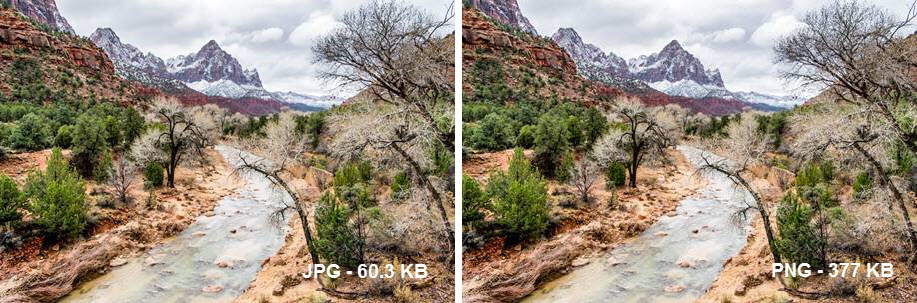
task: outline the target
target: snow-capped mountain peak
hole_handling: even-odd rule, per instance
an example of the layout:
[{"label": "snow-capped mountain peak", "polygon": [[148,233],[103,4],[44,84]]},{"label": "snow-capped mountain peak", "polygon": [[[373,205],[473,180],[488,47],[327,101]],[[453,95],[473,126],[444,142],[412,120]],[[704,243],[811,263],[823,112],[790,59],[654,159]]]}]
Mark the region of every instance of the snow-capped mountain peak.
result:
[{"label": "snow-capped mountain peak", "polygon": [[725,87],[718,71],[708,71],[700,61],[689,52],[683,48],[677,40],[671,40],[660,52],[652,54],[648,56],[642,56],[628,61],[630,71],[633,73],[635,78],[642,80],[648,83],[653,83],[662,81],[677,82],[687,79],[704,86],[711,85],[723,88]]}]

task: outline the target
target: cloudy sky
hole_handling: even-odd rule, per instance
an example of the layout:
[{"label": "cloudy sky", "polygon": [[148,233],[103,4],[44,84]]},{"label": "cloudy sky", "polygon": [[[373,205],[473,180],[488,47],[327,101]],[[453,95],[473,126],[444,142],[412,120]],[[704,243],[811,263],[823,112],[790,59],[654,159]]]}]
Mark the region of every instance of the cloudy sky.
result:
[{"label": "cloudy sky", "polygon": [[[797,85],[785,82],[777,77],[778,67],[774,66],[771,48],[776,38],[793,30],[805,13],[830,2],[823,0],[713,0],[695,1],[673,0],[640,1],[618,0],[578,0],[575,5],[558,5],[558,1],[542,0],[520,0],[519,4],[523,13],[542,35],[551,36],[559,27],[572,27],[578,32],[585,42],[595,44],[606,52],[610,51],[626,59],[657,52],[672,39],[678,40],[683,47],[700,59],[707,68],[720,68],[727,89],[738,91],[755,91],[774,94],[812,95],[810,91],[796,89]],[[899,0],[868,0],[870,2],[899,15],[904,15],[911,1]]]},{"label": "cloudy sky", "polygon": [[[59,0],[58,5],[61,13],[80,35],[88,36],[98,27],[110,27],[116,32],[123,42],[131,44],[146,52],[151,52],[164,59],[197,51],[210,40],[216,40],[222,48],[237,58],[245,68],[257,68],[266,89],[273,91],[294,91],[311,94],[348,94],[333,90],[334,85],[322,82],[314,77],[321,67],[313,65],[310,47],[315,39],[335,26],[335,18],[365,2],[360,0],[194,0]],[[450,4],[450,0],[413,0],[409,2],[436,16],[442,16]]]}]

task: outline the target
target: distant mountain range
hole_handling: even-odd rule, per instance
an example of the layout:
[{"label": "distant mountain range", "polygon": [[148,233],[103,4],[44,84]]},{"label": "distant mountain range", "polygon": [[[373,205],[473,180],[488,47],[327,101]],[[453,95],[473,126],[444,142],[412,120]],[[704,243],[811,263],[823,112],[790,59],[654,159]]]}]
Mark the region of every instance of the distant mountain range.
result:
[{"label": "distant mountain range", "polygon": [[126,78],[167,90],[178,91],[189,89],[211,96],[236,99],[243,98],[252,98],[281,101],[287,103],[304,105],[308,107],[326,109],[341,103],[343,99],[332,96],[315,96],[290,92],[270,92],[264,88],[257,69],[244,69],[237,59],[221,48],[216,41],[211,40],[196,52],[164,60],[151,53],[144,53],[134,46],[123,42],[111,28],[99,28],[90,36],[90,40],[105,51],[115,64],[117,72]]},{"label": "distant mountain range", "polygon": [[595,45],[584,42],[573,28],[561,28],[551,37],[555,42],[570,53],[581,74],[594,80],[607,82],[621,86],[628,90],[640,90],[645,89],[638,84],[629,83],[636,79],[654,89],[670,95],[700,99],[705,98],[716,98],[733,99],[751,103],[759,103],[784,108],[789,108],[804,103],[806,99],[795,96],[777,96],[754,92],[733,92],[726,89],[724,82],[718,69],[707,69],[702,62],[682,47],[678,40],[673,40],[662,48],[660,52],[649,55],[643,55],[626,61],[612,52],[605,53]]},{"label": "distant mountain range", "polygon": [[[718,69],[707,69],[698,58],[684,49],[678,41],[673,40],[656,53],[626,60],[612,52],[606,52],[593,44],[585,42],[573,28],[560,28],[551,37],[554,42],[569,53],[576,65],[578,73],[591,80],[598,81],[619,87],[629,93],[640,95],[662,92],[671,96],[686,97],[700,100],[723,99],[730,99],[744,102],[755,108],[764,109],[788,108],[804,103],[806,99],[794,96],[777,96],[754,92],[734,92],[728,90]],[[516,0],[472,0],[470,4],[494,20],[530,33],[537,34],[536,30],[522,13]]]},{"label": "distant mountain range", "polygon": [[[335,96],[316,96],[291,92],[271,92],[265,89],[256,69],[244,69],[237,59],[224,50],[213,40],[205,44],[199,51],[164,60],[149,52],[145,53],[133,45],[123,42],[111,28],[99,28],[89,37],[92,42],[106,53],[112,62],[118,75],[130,80],[185,98],[196,104],[206,102],[197,93],[214,98],[211,102],[235,109],[241,109],[255,105],[259,99],[267,103],[256,106],[260,109],[252,112],[263,114],[267,110],[276,109],[285,106],[302,111],[316,111],[330,108],[341,103],[345,100]],[[24,15],[54,29],[75,35],[74,31],[67,21],[59,12],[54,0],[9,0],[12,7]],[[238,100],[240,106],[230,104],[230,100]]]}]

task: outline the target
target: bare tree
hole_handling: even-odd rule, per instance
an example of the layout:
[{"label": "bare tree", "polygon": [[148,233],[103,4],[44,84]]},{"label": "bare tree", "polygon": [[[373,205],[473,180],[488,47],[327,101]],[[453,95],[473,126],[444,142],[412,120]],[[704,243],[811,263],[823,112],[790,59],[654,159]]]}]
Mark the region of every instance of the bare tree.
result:
[{"label": "bare tree", "polygon": [[193,112],[179,103],[175,98],[159,97],[154,100],[152,110],[153,118],[164,124],[164,129],[153,128],[136,143],[134,147],[137,151],[133,152],[137,159],[145,163],[156,162],[162,163],[166,169],[168,186],[175,188],[175,173],[179,165],[191,161],[203,162],[205,158],[203,149],[213,140],[214,121],[207,119],[198,111]]},{"label": "bare tree", "polygon": [[[296,133],[296,123],[292,115],[286,113],[281,115],[277,122],[268,124],[265,128],[265,134],[263,138],[253,139],[241,143],[238,159],[241,163],[236,170],[242,172],[254,173],[264,177],[275,187],[285,192],[291,197],[291,201],[280,200],[282,206],[272,215],[279,223],[288,211],[294,211],[300,219],[308,248],[314,264],[319,264],[320,260],[314,246],[307,211],[309,204],[303,188],[295,186],[290,179],[293,174],[291,169],[297,165],[304,165],[306,160],[304,159],[307,146],[307,138]],[[258,156],[242,151],[243,149],[257,152]]]},{"label": "bare tree", "polygon": [[777,248],[769,211],[771,207],[761,196],[757,188],[753,186],[748,178],[752,166],[764,163],[764,156],[769,143],[767,137],[758,133],[756,120],[751,113],[744,113],[738,121],[730,124],[727,129],[729,136],[717,145],[722,145],[724,154],[730,158],[723,158],[708,154],[704,152],[701,156],[704,163],[698,170],[702,172],[718,173],[727,177],[730,182],[750,193],[753,203],[746,203],[745,208],[736,214],[747,218],[747,212],[756,210],[762,219],[769,247],[775,263],[782,263],[780,255]]},{"label": "bare tree", "polygon": [[450,24],[454,14],[451,6],[442,19],[435,18],[416,7],[393,1],[374,0],[355,11],[345,14],[338,20],[341,26],[330,34],[319,39],[312,49],[316,56],[316,61],[329,67],[320,75],[326,79],[361,89],[378,100],[404,108],[420,118],[433,135],[449,150],[454,150],[454,123],[442,123],[442,119],[450,119],[447,109],[454,105],[453,91],[454,45],[452,40],[440,36],[452,30]]},{"label": "bare tree", "polygon": [[333,157],[344,161],[371,160],[380,167],[403,168],[409,169],[415,184],[425,189],[431,196],[426,205],[428,211],[437,213],[443,224],[442,234],[452,248],[454,236],[452,226],[449,220],[445,205],[447,197],[441,194],[445,189],[437,185],[424,168],[433,164],[430,151],[438,142],[436,136],[430,132],[430,128],[424,126],[424,120],[403,107],[389,106],[379,106],[368,100],[353,100],[346,113],[328,116],[332,140],[328,145]]},{"label": "bare tree", "polygon": [[[893,199],[889,199],[889,210],[896,206],[903,219],[908,239],[913,252],[917,253],[917,236],[906,205],[912,199],[905,195],[887,172],[892,160],[887,158],[890,153],[888,149],[896,144],[897,140],[893,134],[894,130],[880,119],[872,118],[872,112],[862,110],[855,105],[826,103],[791,117],[791,124],[798,133],[792,144],[791,150],[802,159],[812,159],[823,157],[830,152],[836,153],[840,158],[859,159],[875,172],[880,186],[886,187],[892,195]],[[902,114],[912,116],[916,114],[912,106]]]},{"label": "bare tree", "polygon": [[589,192],[597,180],[600,173],[600,166],[587,156],[583,156],[575,165],[573,172],[573,177],[568,181],[578,191],[580,200],[585,204],[589,204]]},{"label": "bare tree", "polygon": [[319,39],[312,49],[316,56],[316,62],[328,67],[322,74],[322,78],[364,90],[362,95],[373,98],[367,103],[379,103],[372,108],[353,106],[347,114],[329,118],[334,129],[339,131],[331,145],[333,154],[343,159],[373,157],[383,164],[401,163],[411,170],[417,184],[426,188],[433,199],[426,205],[430,212],[435,204],[443,224],[443,236],[454,251],[454,236],[444,204],[445,198],[424,169],[432,147],[438,143],[451,153],[454,149],[453,96],[454,42],[441,36],[451,30],[450,23],[454,14],[451,7],[441,19],[435,18],[415,7],[392,1],[373,1],[339,18],[341,26],[330,34]]},{"label": "bare tree", "polygon": [[891,127],[891,134],[899,140],[913,153],[917,154],[917,126],[901,123],[896,112],[905,104],[917,104],[917,95],[913,94],[917,87],[913,77],[913,70],[917,63],[917,44],[903,38],[904,31],[912,26],[917,14],[917,2],[913,2],[901,20],[874,5],[867,6],[857,1],[836,1],[818,10],[808,14],[802,19],[803,27],[794,33],[779,40],[774,48],[776,55],[776,62],[786,64],[787,70],[782,74],[787,79],[800,81],[804,85],[828,90],[835,97],[872,113],[872,117],[883,120]]},{"label": "bare tree", "polygon": [[137,167],[127,159],[124,154],[115,161],[110,169],[109,176],[107,183],[113,190],[122,204],[127,204],[129,201],[129,189],[137,177]]},{"label": "bare tree", "polygon": [[[665,149],[674,145],[677,131],[677,124],[672,114],[662,109],[648,109],[638,99],[626,98],[618,101],[617,119],[626,125],[626,129],[622,131],[613,131],[604,136],[608,137],[599,140],[600,149],[607,149],[600,153],[613,153],[628,166],[629,180],[629,187],[637,188],[637,173],[640,166],[646,162],[657,162],[665,160]],[[601,159],[609,155],[596,155]]]}]

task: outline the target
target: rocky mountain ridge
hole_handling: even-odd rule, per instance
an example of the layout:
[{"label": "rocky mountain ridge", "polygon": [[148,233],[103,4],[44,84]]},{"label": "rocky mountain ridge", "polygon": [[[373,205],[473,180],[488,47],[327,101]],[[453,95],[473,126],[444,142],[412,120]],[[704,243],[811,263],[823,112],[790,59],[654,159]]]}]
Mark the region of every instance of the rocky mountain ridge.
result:
[{"label": "rocky mountain ridge", "polygon": [[54,0],[6,0],[10,6],[26,16],[52,28],[70,34],[75,34],[75,32],[68,22],[60,13]]},{"label": "rocky mountain ridge", "polygon": [[471,6],[476,8],[488,16],[495,19],[497,21],[532,34],[538,34],[536,30],[522,13],[516,0],[471,0],[470,2]]},{"label": "rocky mountain ridge", "polygon": [[0,8],[0,99],[8,97],[29,99],[35,102],[52,102],[59,99],[80,97],[107,100],[124,104],[138,104],[148,91],[143,87],[117,76],[114,67],[105,52],[82,38],[50,30],[46,27],[37,26],[23,14],[11,8]]},{"label": "rocky mountain ridge", "polygon": [[342,103],[342,99],[332,96],[313,96],[289,92],[270,92],[264,88],[257,69],[244,69],[237,59],[221,48],[217,42],[212,40],[205,44],[199,51],[164,60],[151,53],[144,53],[136,47],[121,40],[111,28],[99,28],[90,37],[91,41],[107,52],[121,75],[127,78],[171,92],[181,92],[193,90],[208,96],[236,99],[257,99],[281,101],[286,103],[306,105],[315,108],[327,108]]},{"label": "rocky mountain ridge", "polygon": [[[803,103],[804,99],[793,96],[776,96],[752,92],[732,92],[726,88],[719,69],[707,69],[700,60],[684,49],[677,40],[673,40],[656,53],[640,56],[626,61],[612,52],[606,53],[597,46],[585,42],[573,28],[561,28],[551,38],[569,52],[582,74],[591,79],[621,86],[628,92],[639,93],[647,92],[646,86],[673,96],[679,96],[699,99],[706,98],[718,98],[733,99],[751,103],[761,103],[786,108]],[[645,84],[634,84],[635,80]]]}]

